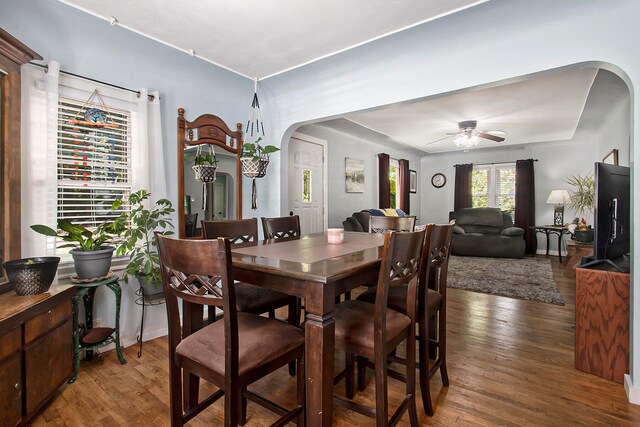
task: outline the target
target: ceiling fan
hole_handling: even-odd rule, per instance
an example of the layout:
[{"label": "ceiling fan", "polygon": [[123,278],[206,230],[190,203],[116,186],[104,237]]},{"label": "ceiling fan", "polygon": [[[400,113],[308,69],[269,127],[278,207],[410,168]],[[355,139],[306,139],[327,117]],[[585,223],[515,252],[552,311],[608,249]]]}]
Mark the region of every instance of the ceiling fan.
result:
[{"label": "ceiling fan", "polygon": [[480,141],[481,138],[500,143],[505,140],[506,132],[497,130],[480,130],[476,129],[477,125],[477,120],[468,120],[466,121],[462,121],[458,123],[459,131],[454,133],[447,133],[446,137],[427,143],[429,145],[451,137],[454,137],[453,141],[456,146],[468,148],[477,145]]}]

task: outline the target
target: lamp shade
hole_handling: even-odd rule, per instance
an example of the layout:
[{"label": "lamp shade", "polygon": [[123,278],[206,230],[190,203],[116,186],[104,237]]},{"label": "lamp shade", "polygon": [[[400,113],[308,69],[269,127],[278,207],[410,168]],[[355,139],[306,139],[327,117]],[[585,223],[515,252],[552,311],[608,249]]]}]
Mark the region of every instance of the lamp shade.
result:
[{"label": "lamp shade", "polygon": [[570,200],[570,196],[567,190],[552,190],[546,202],[547,204],[562,205],[567,204]]}]

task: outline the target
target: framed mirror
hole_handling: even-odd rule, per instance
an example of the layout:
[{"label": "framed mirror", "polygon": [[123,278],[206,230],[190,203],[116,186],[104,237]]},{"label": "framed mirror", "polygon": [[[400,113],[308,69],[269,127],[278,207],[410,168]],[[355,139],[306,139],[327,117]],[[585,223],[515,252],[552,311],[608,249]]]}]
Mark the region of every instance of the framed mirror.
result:
[{"label": "framed mirror", "polygon": [[200,220],[242,219],[242,178],[240,156],[242,152],[243,135],[241,122],[236,124],[236,131],[232,131],[219,117],[209,114],[202,115],[190,122],[184,118],[184,108],[178,108],[178,233],[180,238],[200,236]]}]

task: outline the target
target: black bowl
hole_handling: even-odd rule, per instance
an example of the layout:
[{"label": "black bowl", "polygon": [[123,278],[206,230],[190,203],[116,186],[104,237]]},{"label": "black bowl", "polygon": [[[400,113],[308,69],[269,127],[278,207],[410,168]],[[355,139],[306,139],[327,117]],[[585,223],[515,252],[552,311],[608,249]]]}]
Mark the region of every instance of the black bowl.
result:
[{"label": "black bowl", "polygon": [[8,276],[9,281],[17,295],[33,295],[42,293],[48,291],[55,277],[60,259],[59,257],[36,257],[9,261],[3,264]]}]

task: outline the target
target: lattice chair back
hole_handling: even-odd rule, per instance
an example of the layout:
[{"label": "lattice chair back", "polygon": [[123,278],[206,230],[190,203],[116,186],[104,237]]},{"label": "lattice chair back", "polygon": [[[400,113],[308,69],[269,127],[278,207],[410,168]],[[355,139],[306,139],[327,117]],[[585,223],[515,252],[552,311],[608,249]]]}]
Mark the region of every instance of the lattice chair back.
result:
[{"label": "lattice chair back", "polygon": [[258,226],[256,217],[250,219],[218,221],[201,221],[204,239],[214,239],[222,237],[227,237],[233,247],[256,246],[258,239]]},{"label": "lattice chair back", "polygon": [[394,217],[392,216],[377,216],[371,215],[369,219],[369,227],[370,233],[384,233],[388,231],[410,232],[414,231],[415,221],[415,216]]},{"label": "lattice chair back", "polygon": [[289,216],[272,218],[261,217],[263,232],[265,240],[272,239],[297,239],[301,237],[300,220],[298,215]]},{"label": "lattice chair back", "polygon": [[[421,270],[419,292],[420,298],[426,298],[426,288],[442,293],[444,299],[446,295],[446,287],[448,267],[451,245],[451,239],[454,224],[447,224],[445,225],[431,225],[431,236],[426,240]],[[421,301],[421,303],[426,303],[426,301]]]}]

